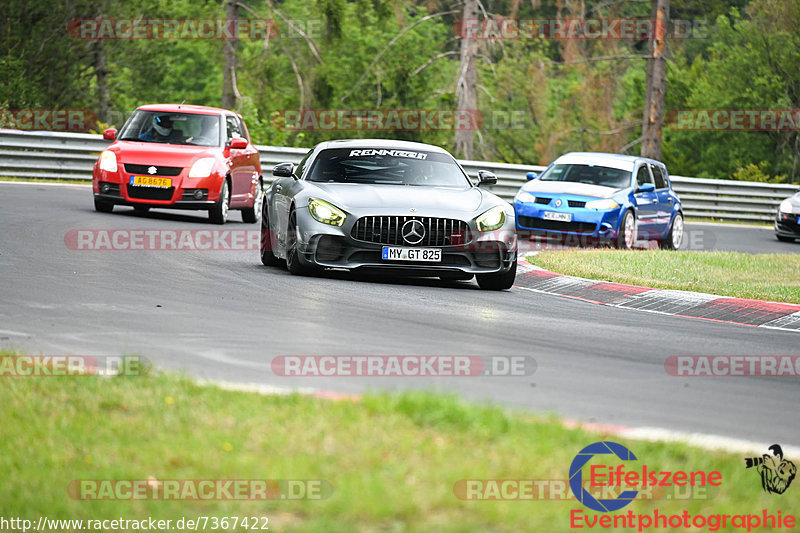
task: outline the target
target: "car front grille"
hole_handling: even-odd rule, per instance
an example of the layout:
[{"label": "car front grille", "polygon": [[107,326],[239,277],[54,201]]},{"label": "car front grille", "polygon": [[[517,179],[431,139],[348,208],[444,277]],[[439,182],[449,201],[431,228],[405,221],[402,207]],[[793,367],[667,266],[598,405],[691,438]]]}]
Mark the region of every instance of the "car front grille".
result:
[{"label": "car front grille", "polygon": [[537,217],[520,216],[518,219],[520,226],[533,229],[560,231],[578,233],[593,233],[596,229],[596,224],[592,223],[580,222],[573,221],[569,222],[547,220]]},{"label": "car front grille", "polygon": [[135,186],[128,184],[127,189],[128,196],[132,198],[152,200],[171,200],[175,189],[174,187],[164,188],[147,187]]},{"label": "car front grille", "polygon": [[586,203],[585,201],[569,200],[568,199],[568,203],[569,207],[574,208],[581,208],[585,207]]},{"label": "car front grille", "polygon": [[551,199],[552,198],[546,197],[538,197],[537,195],[536,199],[536,203],[546,205],[550,203]]},{"label": "car front grille", "polygon": [[[152,165],[128,164],[123,164],[127,173],[134,174],[144,175],[167,176],[178,176],[184,168],[180,167],[176,167]],[[157,172],[151,173],[147,170],[154,166]]]},{"label": "car front grille", "polygon": [[412,244],[415,246],[428,246],[439,247],[452,245],[452,236],[460,234],[460,240],[455,244],[464,244],[467,240],[468,226],[466,222],[457,219],[411,216],[367,216],[357,220],[351,232],[351,236],[354,240],[379,244],[394,245],[409,245],[402,237],[402,228],[408,221],[415,220],[421,222],[425,230],[423,238],[419,243]]}]

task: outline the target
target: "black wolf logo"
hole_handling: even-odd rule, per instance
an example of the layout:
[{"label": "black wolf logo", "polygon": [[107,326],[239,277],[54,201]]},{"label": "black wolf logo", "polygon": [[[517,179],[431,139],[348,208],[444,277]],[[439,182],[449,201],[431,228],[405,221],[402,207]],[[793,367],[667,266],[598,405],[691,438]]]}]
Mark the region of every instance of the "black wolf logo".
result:
[{"label": "black wolf logo", "polygon": [[746,468],[756,467],[760,475],[762,484],[762,489],[766,492],[776,494],[782,494],[788,489],[796,475],[797,471],[795,464],[784,458],[783,452],[780,445],[774,444],[768,448],[774,455],[764,454],[760,457],[750,458],[745,458]]}]

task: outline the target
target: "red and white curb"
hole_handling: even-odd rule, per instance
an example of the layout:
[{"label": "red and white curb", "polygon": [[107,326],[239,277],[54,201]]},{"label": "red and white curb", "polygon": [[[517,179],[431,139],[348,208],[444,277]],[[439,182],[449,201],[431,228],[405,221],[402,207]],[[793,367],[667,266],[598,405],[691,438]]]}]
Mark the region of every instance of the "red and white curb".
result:
[{"label": "red and white curb", "polygon": [[567,297],[597,304],[675,316],[693,318],[749,326],[800,332],[800,305],[720,296],[695,292],[660,289],[586,279],[554,273],[521,260],[518,264],[518,273],[515,286],[524,290]]}]

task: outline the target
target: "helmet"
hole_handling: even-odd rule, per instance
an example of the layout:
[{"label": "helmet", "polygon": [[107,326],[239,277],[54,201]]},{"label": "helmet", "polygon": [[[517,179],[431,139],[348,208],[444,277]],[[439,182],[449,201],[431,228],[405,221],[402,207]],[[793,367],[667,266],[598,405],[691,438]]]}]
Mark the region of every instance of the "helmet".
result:
[{"label": "helmet", "polygon": [[163,136],[167,136],[171,133],[172,129],[172,122],[171,118],[167,115],[161,116],[157,115],[152,118],[152,125],[154,129],[159,135]]}]

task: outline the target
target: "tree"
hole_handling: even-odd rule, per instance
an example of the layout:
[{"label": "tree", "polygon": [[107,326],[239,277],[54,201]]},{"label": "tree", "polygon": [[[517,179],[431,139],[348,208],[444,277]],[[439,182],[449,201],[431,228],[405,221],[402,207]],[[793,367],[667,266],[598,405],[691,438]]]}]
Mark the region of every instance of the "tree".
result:
[{"label": "tree", "polygon": [[666,60],[665,53],[669,20],[670,0],[652,0],[652,8],[651,19],[654,23],[653,34],[650,40],[650,56],[647,62],[647,70],[644,114],[642,128],[641,156],[661,160],[662,131],[664,116],[664,103],[666,84]]}]

